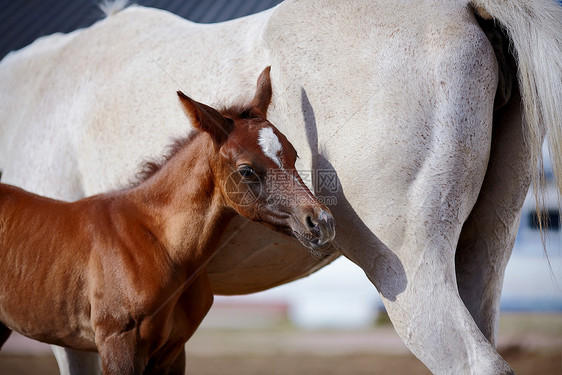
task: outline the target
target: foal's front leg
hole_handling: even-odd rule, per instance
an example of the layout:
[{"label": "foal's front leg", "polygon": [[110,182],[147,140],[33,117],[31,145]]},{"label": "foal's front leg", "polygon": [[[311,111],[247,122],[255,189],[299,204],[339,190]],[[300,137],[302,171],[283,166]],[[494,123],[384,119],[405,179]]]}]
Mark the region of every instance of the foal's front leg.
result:
[{"label": "foal's front leg", "polygon": [[190,284],[182,294],[174,310],[174,321],[173,330],[169,339],[169,343],[156,355],[151,358],[144,375],[154,374],[155,375],[184,375],[186,364],[185,344],[197,329],[211,307],[213,300],[213,295],[207,272],[204,271]]},{"label": "foal's front leg", "polygon": [[175,348],[178,353],[173,361],[168,363],[163,364],[156,358],[151,359],[148,364],[145,370],[144,375],[184,375],[186,367],[186,355],[183,344],[179,348]]},{"label": "foal's front leg", "polygon": [[104,375],[138,375],[143,374],[148,361],[147,354],[139,348],[137,331],[134,327],[133,329],[123,332],[110,333],[106,334],[96,332],[96,342],[101,359],[103,372]]}]

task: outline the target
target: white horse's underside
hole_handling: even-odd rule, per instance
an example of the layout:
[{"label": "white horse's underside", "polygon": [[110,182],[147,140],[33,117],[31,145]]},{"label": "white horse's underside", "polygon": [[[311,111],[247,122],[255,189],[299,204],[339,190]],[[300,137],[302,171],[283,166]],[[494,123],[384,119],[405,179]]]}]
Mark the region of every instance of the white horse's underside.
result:
[{"label": "white horse's underside", "polygon": [[[198,25],[162,11],[132,6],[84,30],[40,39],[27,48],[7,56],[0,65],[0,165],[2,180],[47,196],[71,200],[126,185],[133,178],[141,160],[159,156],[173,137],[187,134],[189,127],[175,95],[179,88],[201,102],[218,105],[250,100],[258,74],[270,64],[274,95],[268,118],[285,134],[299,152],[300,170],[322,169],[335,171],[338,180],[337,205],[332,207],[337,223],[336,248],[363,269],[382,297],[395,328],[409,348],[434,373],[507,374],[512,370],[494,349],[503,274],[518,228],[521,206],[530,183],[531,170],[545,130],[552,142],[560,144],[560,115],[551,112],[561,108],[562,12],[553,0],[514,1],[397,1],[393,0],[339,1],[289,0],[270,11],[221,24]],[[266,289],[307,275],[334,259],[314,260],[295,241],[243,220],[234,220],[217,257],[207,266],[216,294],[242,294]],[[473,6],[485,17],[495,18],[507,27],[518,53],[521,85],[516,84],[494,103],[500,71],[495,52],[475,17]],[[522,90],[528,124],[521,123],[519,86]],[[77,365],[91,366],[81,353],[68,353]],[[527,144],[524,139],[525,129],[535,129]],[[540,62],[526,62],[526,54],[532,59],[540,52]]]}]

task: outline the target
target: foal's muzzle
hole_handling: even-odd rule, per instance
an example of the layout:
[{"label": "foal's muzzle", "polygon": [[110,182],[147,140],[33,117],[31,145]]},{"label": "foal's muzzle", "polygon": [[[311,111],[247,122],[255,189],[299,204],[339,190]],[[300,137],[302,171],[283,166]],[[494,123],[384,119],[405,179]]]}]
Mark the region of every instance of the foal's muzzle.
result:
[{"label": "foal's muzzle", "polygon": [[301,220],[301,225],[307,230],[303,231],[295,231],[295,235],[301,242],[305,246],[315,250],[323,247],[331,242],[335,236],[335,222],[330,210],[326,207],[314,207],[311,211],[304,215]]}]

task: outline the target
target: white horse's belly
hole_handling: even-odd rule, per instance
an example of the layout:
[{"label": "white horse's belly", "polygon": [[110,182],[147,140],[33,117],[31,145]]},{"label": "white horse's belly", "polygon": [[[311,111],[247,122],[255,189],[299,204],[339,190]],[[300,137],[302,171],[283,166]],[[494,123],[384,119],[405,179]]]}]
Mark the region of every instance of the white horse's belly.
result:
[{"label": "white horse's belly", "polygon": [[238,217],[229,226],[221,241],[224,241],[220,251],[210,262],[207,269],[215,294],[247,294],[271,288],[303,277],[315,271],[329,263],[338,257],[338,253],[321,260],[313,258],[297,240],[272,231],[260,225]]}]

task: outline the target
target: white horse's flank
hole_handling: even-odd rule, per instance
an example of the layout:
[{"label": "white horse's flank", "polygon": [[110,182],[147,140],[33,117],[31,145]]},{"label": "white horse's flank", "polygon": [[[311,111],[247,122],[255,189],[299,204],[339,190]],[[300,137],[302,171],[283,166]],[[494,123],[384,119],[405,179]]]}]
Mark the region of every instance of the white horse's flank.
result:
[{"label": "white horse's flank", "polygon": [[[162,11],[132,6],[82,31],[44,38],[4,59],[0,65],[0,167],[3,181],[55,198],[75,199],[127,183],[141,160],[159,154],[172,137],[185,133],[183,114],[174,94],[179,87],[196,99],[218,105],[252,98],[252,84],[265,65],[272,65],[273,102],[267,115],[299,150],[300,169],[326,169],[336,171],[339,185],[334,213],[338,226],[337,246],[342,253],[360,266],[379,291],[398,334],[418,358],[434,373],[508,374],[512,370],[494,349],[503,274],[517,231],[521,209],[545,132],[549,137],[559,189],[562,169],[562,91],[561,9],[553,0],[395,1],[332,1],[294,0],[254,16],[215,25],[197,25]],[[217,294],[248,293],[272,287],[309,274],[329,262],[312,259],[294,242],[240,219],[232,224],[223,249],[207,268]],[[519,83],[496,97],[499,77],[506,80],[491,45],[474,15],[473,8],[506,26],[518,58]],[[522,125],[521,102],[527,119]]]}]

